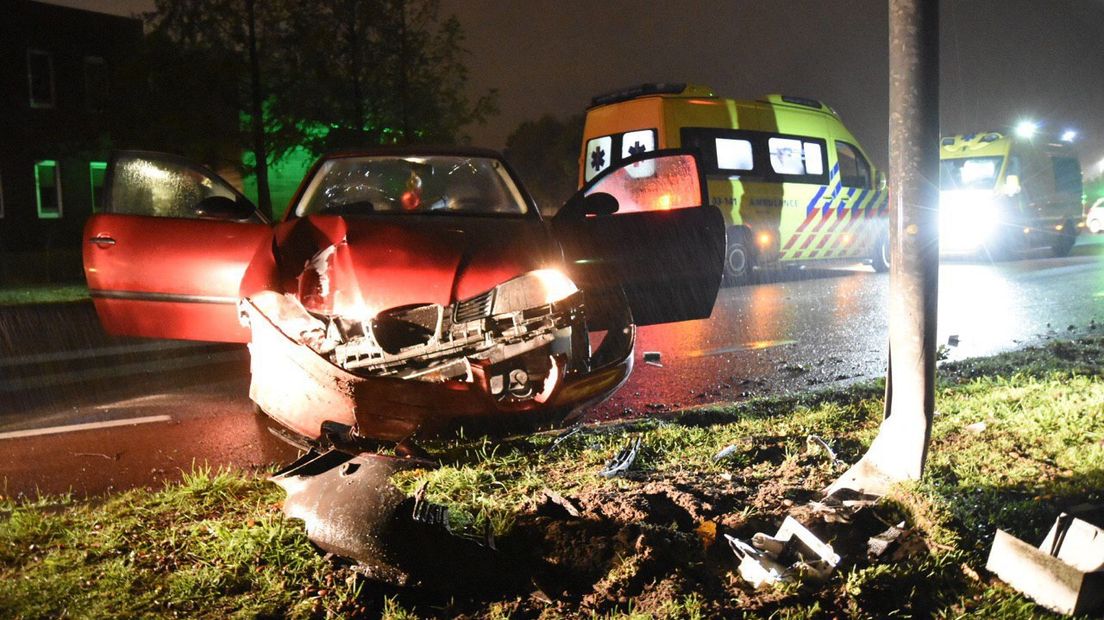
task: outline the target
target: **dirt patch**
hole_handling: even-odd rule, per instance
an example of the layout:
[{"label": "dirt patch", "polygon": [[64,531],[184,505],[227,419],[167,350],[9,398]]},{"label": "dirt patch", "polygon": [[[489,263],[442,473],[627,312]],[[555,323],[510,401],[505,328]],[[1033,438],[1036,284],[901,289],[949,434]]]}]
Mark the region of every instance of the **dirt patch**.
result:
[{"label": "dirt patch", "polygon": [[[758,609],[769,615],[771,609],[817,590],[822,609],[845,613],[843,600],[834,603],[836,587],[820,592],[815,584],[776,590],[755,590],[736,574],[737,560],[723,535],[749,539],[757,532],[773,533],[787,515],[793,515],[845,557],[841,571],[857,563],[866,564],[866,539],[886,529],[888,523],[871,507],[858,512],[814,510],[808,507],[833,474],[815,454],[784,460],[781,465],[751,476],[726,472],[633,473],[615,484],[535,501],[520,514],[509,535],[498,541],[501,550],[522,560],[516,565],[529,572],[534,593],[508,601],[511,617],[537,617],[546,613],[567,617],[591,617],[631,611],[660,617],[700,614],[706,617],[729,617]],[[486,611],[466,610],[473,618]]]}]

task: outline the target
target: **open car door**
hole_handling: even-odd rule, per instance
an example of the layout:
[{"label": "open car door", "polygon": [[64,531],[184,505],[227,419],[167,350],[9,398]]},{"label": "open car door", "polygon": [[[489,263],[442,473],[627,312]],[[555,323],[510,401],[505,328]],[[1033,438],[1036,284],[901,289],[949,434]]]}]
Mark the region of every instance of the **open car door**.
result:
[{"label": "open car door", "polygon": [[552,220],[553,230],[562,247],[570,277],[584,291],[589,327],[594,330],[609,328],[620,304],[628,303],[635,324],[648,325],[709,317],[721,282],[725,244],[724,218],[717,208],[706,204],[704,177],[696,154],[688,151],[668,150],[648,152],[625,160],[617,167],[608,169],[581,189]]},{"label": "open car door", "polygon": [[114,155],[107,169],[103,212],[90,217],[84,229],[83,261],[88,286],[103,327],[112,334],[247,343],[250,333],[238,323],[239,288],[244,271],[260,247],[271,239],[271,226],[248,200],[212,171],[172,155],[142,152],[121,152]]}]

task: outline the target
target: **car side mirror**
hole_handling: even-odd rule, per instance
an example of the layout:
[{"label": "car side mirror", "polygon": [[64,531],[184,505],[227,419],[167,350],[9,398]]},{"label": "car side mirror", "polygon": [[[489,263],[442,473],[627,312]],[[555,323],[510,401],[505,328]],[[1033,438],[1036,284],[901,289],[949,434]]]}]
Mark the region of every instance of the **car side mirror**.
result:
[{"label": "car side mirror", "polygon": [[619,203],[615,197],[605,192],[595,192],[585,196],[581,192],[574,195],[564,206],[561,210],[561,214],[568,217],[607,216],[617,212],[619,208]]},{"label": "car side mirror", "polygon": [[216,195],[205,198],[195,207],[195,212],[198,217],[208,219],[235,221],[247,220],[253,216],[254,212],[252,205],[223,196]]},{"label": "car side mirror", "polygon": [[885,190],[887,186],[887,180],[886,176],[883,172],[879,171],[877,174],[876,186],[878,190]]}]

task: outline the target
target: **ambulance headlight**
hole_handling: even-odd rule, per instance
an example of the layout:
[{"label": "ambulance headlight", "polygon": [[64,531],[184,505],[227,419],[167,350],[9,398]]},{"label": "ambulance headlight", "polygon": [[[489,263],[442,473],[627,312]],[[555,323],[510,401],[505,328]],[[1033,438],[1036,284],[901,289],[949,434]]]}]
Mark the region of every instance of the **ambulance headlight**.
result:
[{"label": "ambulance headlight", "polygon": [[976,248],[988,240],[996,229],[998,224],[999,211],[995,200],[990,192],[955,191],[942,193],[940,201],[940,244],[948,249],[965,249]]},{"label": "ambulance headlight", "polygon": [[576,285],[561,271],[554,269],[539,269],[523,274],[496,287],[492,314],[496,315],[508,312],[513,312],[554,303],[559,301],[578,291]]}]

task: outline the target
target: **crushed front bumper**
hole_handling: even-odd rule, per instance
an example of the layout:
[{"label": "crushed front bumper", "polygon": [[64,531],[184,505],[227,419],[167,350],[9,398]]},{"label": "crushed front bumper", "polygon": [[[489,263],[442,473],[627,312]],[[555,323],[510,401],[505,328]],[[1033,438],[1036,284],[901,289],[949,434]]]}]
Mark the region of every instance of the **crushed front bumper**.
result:
[{"label": "crushed front bumper", "polygon": [[[460,432],[471,434],[521,432],[556,424],[577,410],[600,401],[617,389],[631,373],[635,329],[627,315],[622,328],[611,330],[593,355],[585,355],[586,351],[573,351],[570,356],[556,352],[551,343],[541,343],[525,352],[541,354],[552,360],[551,378],[543,392],[529,397],[503,397],[501,379],[487,370],[494,366],[470,364],[470,375],[460,379],[430,381],[394,376],[367,376],[344,369],[282,328],[279,317],[268,317],[252,299],[244,299],[240,307],[252,330],[250,398],[269,416],[292,431],[311,440],[320,438],[324,421],[350,426],[359,437],[390,442]],[[581,311],[577,323],[570,329],[585,330]]]}]

